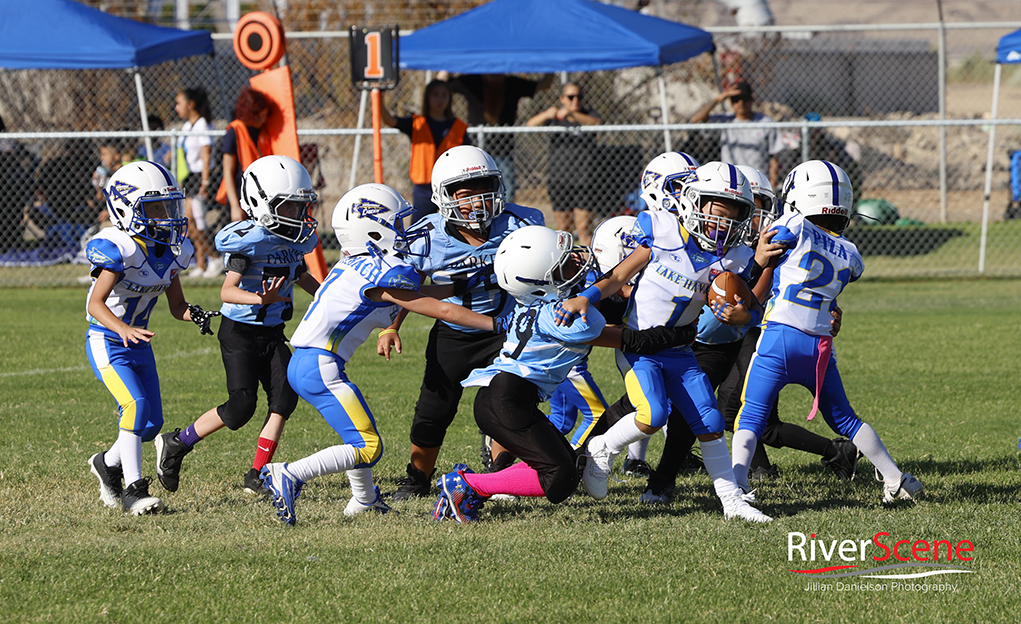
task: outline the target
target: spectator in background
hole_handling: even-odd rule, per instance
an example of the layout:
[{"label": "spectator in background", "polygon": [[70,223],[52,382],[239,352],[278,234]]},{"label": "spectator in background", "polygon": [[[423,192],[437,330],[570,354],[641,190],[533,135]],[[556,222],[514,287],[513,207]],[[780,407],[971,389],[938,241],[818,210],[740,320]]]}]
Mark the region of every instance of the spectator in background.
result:
[{"label": "spectator in background", "polygon": [[[594,187],[593,160],[596,138],[592,133],[566,132],[551,135],[548,159],[548,191],[555,218],[554,229],[571,232],[576,229],[578,242],[588,247],[592,236],[590,216],[591,207],[594,199],[591,192]],[[547,125],[553,126],[576,127],[601,124],[602,120],[598,113],[584,107],[582,88],[574,83],[565,83],[558,104],[530,118],[525,124],[531,127]]]},{"label": "spectator in background", "polygon": [[[460,75],[448,82],[451,90],[466,97],[468,108],[468,123],[472,126],[512,126],[516,124],[518,103],[521,98],[531,98],[552,84],[553,74],[548,74],[539,82],[513,76],[500,74]],[[492,156],[503,176],[507,202],[514,202],[516,187],[516,174],[513,161],[514,139],[511,134],[493,134],[485,137],[484,144],[479,146]],[[443,71],[437,73],[437,79],[447,80],[450,73]]]},{"label": "spectator in background", "polygon": [[95,205],[99,206],[98,221],[101,227],[107,227],[112,224],[106,207],[106,199],[103,191],[111,177],[121,168],[125,161],[125,155],[129,159],[133,157],[132,152],[126,148],[122,138],[108,137],[102,140],[99,148],[100,164],[94,171],[92,175],[92,184],[95,189]]},{"label": "spectator in background", "polygon": [[[189,223],[188,234],[195,248],[196,268],[188,274],[189,278],[218,276],[224,268],[222,258],[210,242],[207,233],[207,224],[205,218],[211,167],[212,136],[204,135],[191,135],[184,138],[179,149],[183,155],[183,164],[178,157],[178,178],[185,191],[185,210]],[[207,93],[202,87],[181,89],[175,96],[175,112],[184,121],[182,132],[204,132],[210,130],[209,120],[211,116]]]},{"label": "spectator in background", "polygon": [[[169,168],[170,166],[171,148],[160,138],[154,138],[152,142],[153,156],[151,160]],[[149,130],[152,132],[164,130],[164,122],[158,115],[150,114],[147,119]],[[141,145],[137,149],[133,159],[138,161],[145,160],[149,160],[147,153],[144,138]]]},{"label": "spectator in background", "polygon": [[399,130],[411,138],[411,151],[409,174],[413,187],[413,199],[414,213],[410,222],[415,223],[421,218],[438,210],[432,202],[431,172],[436,159],[444,152],[452,147],[472,144],[467,136],[467,124],[454,116],[452,109],[452,94],[447,83],[440,80],[433,80],[426,85],[423,94],[421,114],[395,118],[386,107],[382,107],[382,119],[384,123]]},{"label": "spectator in background", "polygon": [[[777,188],[780,181],[780,166],[777,155],[785,149],[779,132],[771,128],[750,128],[742,129],[731,128],[720,131],[720,161],[731,164],[749,166],[763,172],[767,172],[772,187]],[[765,114],[752,112],[754,101],[751,87],[747,82],[739,81],[716,96],[691,117],[691,123],[723,123],[740,122],[769,123],[775,121]],[[734,112],[717,115],[710,115],[712,110],[729,98]]]},{"label": "spectator in background", "polygon": [[264,94],[246,85],[241,91],[236,102],[235,111],[235,119],[229,124],[223,139],[222,150],[223,178],[216,196],[216,202],[230,207],[231,222],[247,219],[245,212],[240,205],[238,192],[242,175],[247,167],[256,160],[272,153],[268,136],[260,132],[270,115],[270,103]]},{"label": "spectator in background", "polygon": [[[32,176],[35,170],[27,170],[25,165],[31,162],[30,156],[25,148],[16,142],[8,139],[0,139],[0,252],[19,245],[23,237],[23,216],[25,208],[30,202],[32,194]],[[6,126],[0,117],[0,133],[6,132]]]},{"label": "spectator in background", "polygon": [[[43,200],[55,220],[67,223],[84,233],[85,229],[96,224],[96,216],[101,208],[97,203],[89,181],[94,172],[94,146],[90,140],[82,138],[66,139],[62,145],[60,152],[44,161],[38,169],[38,185]],[[32,213],[32,220],[36,219],[38,213]]]}]

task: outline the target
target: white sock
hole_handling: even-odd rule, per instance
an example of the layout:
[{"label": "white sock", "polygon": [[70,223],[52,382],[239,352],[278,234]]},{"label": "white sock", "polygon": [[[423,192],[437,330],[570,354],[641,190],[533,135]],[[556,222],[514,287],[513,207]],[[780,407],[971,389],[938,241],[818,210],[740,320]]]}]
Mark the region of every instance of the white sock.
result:
[{"label": "white sock", "polygon": [[346,472],[349,479],[353,496],[360,502],[366,505],[372,504],[375,500],[375,495],[372,472],[372,468],[363,468],[359,469],[351,469]]},{"label": "white sock", "polygon": [[756,435],[750,430],[739,430],[734,433],[732,441],[732,450],[733,458],[732,463],[735,480],[738,486],[748,492],[748,475],[751,461],[755,451],[757,440]]},{"label": "white sock", "polygon": [[611,427],[606,433],[601,436],[603,442],[607,449],[613,454],[617,454],[630,444],[647,438],[651,435],[642,432],[638,427],[636,421],[632,418],[623,418]]},{"label": "white sock", "polygon": [[638,460],[645,461],[648,446],[650,438],[648,437],[632,443],[628,444],[627,458],[631,460]]},{"label": "white sock", "polygon": [[119,467],[121,463],[121,455],[119,443],[119,437],[118,437],[108,451],[105,452],[104,457],[104,462],[107,467]]},{"label": "white sock", "polygon": [[141,437],[133,432],[120,430],[117,444],[119,451],[125,486],[129,485],[142,478],[141,469],[142,444]]},{"label": "white sock", "polygon": [[899,483],[902,474],[888,452],[878,435],[870,425],[864,422],[851,440],[855,445],[883,476],[885,482],[892,483]]},{"label": "white sock", "polygon": [[330,447],[317,452],[307,457],[288,464],[288,471],[297,479],[306,482],[315,477],[327,474],[334,474],[352,469],[357,464],[357,454],[353,446],[344,444]]},{"label": "white sock", "polygon": [[701,452],[704,465],[712,481],[718,497],[725,502],[736,493],[739,493],[738,487],[735,481],[730,455],[724,437],[708,442],[700,441]]}]

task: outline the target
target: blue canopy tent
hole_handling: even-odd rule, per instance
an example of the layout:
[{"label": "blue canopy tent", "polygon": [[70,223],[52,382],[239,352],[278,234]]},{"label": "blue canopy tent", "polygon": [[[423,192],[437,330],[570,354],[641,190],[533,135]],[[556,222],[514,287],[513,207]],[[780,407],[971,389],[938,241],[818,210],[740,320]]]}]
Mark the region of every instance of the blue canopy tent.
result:
[{"label": "blue canopy tent", "polygon": [[[446,70],[459,73],[519,73],[582,72],[644,66],[660,66],[683,61],[714,49],[711,34],[700,29],[591,0],[494,0],[485,5],[414,32],[401,40],[400,68],[428,70]],[[665,84],[660,71],[659,82],[663,120],[667,122]]]},{"label": "blue canopy tent", "polygon": [[544,73],[560,71],[580,72],[617,69],[640,66],[660,66],[682,61],[713,49],[712,34],[697,28],[591,0],[496,0],[472,10],[417,31],[401,40],[400,67],[414,69],[443,69],[460,73]]},{"label": "blue canopy tent", "polygon": [[[210,34],[205,31],[187,31],[155,26],[111,15],[72,0],[31,0],[27,2],[5,2],[0,5],[0,68],[15,70],[32,69],[133,69],[143,129],[148,132],[147,113],[139,68],[189,56],[213,53],[214,47]],[[146,137],[146,148],[151,159],[151,140]]]},{"label": "blue canopy tent", "polygon": [[[1013,63],[1021,63],[1021,30],[1017,30],[1002,37],[998,42],[991,112],[991,120],[997,120],[998,102],[1002,69],[1002,64]],[[993,158],[996,124],[990,125],[985,176],[984,199],[980,242],[979,273],[984,273],[988,228],[988,220],[992,179]]]}]

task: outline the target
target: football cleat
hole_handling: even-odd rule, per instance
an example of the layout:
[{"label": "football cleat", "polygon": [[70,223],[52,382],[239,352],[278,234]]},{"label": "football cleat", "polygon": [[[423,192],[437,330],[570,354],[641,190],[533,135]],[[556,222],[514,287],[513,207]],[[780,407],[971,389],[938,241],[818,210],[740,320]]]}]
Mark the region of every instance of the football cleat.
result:
[{"label": "football cleat", "polygon": [[605,446],[602,436],[596,436],[589,440],[585,451],[586,459],[585,467],[582,476],[582,486],[588,494],[597,500],[606,498],[608,491],[608,480],[613,463],[618,453],[611,453]]},{"label": "football cleat", "polygon": [[363,503],[353,496],[352,497],[343,512],[345,516],[354,516],[369,511],[374,511],[380,514],[385,514],[392,511],[396,516],[397,512],[392,510],[383,500],[378,486],[374,486],[375,499],[370,503]]},{"label": "football cleat", "polygon": [[91,472],[98,478],[100,485],[100,498],[104,505],[115,510],[120,504],[123,488],[122,482],[123,478],[121,466],[111,467],[105,466],[105,453],[101,452],[92,456],[89,461]]},{"label": "football cleat", "polygon": [[673,485],[656,483],[650,482],[647,487],[640,497],[639,502],[646,504],[667,504],[672,500],[675,488]]},{"label": "football cleat", "polygon": [[167,491],[176,492],[179,486],[180,471],[184,456],[188,454],[192,449],[180,441],[180,428],[173,432],[157,435],[154,441],[156,452],[156,468],[157,476],[161,484]]},{"label": "football cleat", "polygon": [[467,482],[463,474],[473,472],[463,464],[456,464],[453,471],[442,476],[437,482],[443,493],[434,510],[434,519],[440,520],[444,517],[452,517],[459,523],[467,523],[477,521],[479,512],[487,499],[478,494]]},{"label": "football cleat", "polygon": [[843,438],[837,438],[832,441],[831,454],[828,454],[821,459],[822,464],[831,468],[839,479],[851,481],[855,477],[858,459],[863,455],[850,440]]},{"label": "football cleat", "polygon": [[272,492],[266,487],[261,478],[259,469],[251,468],[245,475],[243,481],[243,488],[246,493],[254,495],[259,495],[269,500],[273,498]]},{"label": "football cleat", "polygon": [[273,504],[277,509],[277,516],[281,521],[290,526],[294,526],[296,521],[295,510],[295,502],[299,496],[304,483],[296,478],[288,471],[286,463],[271,463],[264,466],[260,472],[264,485],[271,491]]},{"label": "football cleat", "polygon": [[915,500],[915,496],[925,493],[922,483],[909,473],[903,473],[899,481],[894,483],[884,482],[884,493],[882,501],[885,504],[890,504],[898,500]]},{"label": "football cleat", "polygon": [[639,476],[648,477],[652,472],[652,470],[648,463],[640,459],[633,459],[629,457],[624,462],[622,469],[623,474],[630,476]]},{"label": "football cleat", "polygon": [[149,486],[151,483],[151,478],[142,478],[124,488],[121,497],[122,510],[127,514],[135,516],[146,514],[158,513],[164,509],[163,503],[160,499],[149,494]]},{"label": "football cleat", "polygon": [[749,522],[764,523],[773,521],[773,519],[750,505],[744,498],[745,495],[739,490],[722,500],[724,508],[724,517],[728,520],[735,518],[739,518]]},{"label": "football cleat", "polygon": [[778,468],[775,466],[770,466],[768,469],[761,466],[755,466],[750,472],[747,478],[749,482],[768,479],[775,479],[779,478],[780,473]]},{"label": "football cleat", "polygon": [[400,502],[414,498],[421,498],[429,495],[430,491],[430,485],[429,481],[432,475],[427,476],[423,471],[415,468],[412,464],[408,464],[407,469],[407,475],[397,481],[398,488],[392,495],[393,502]]}]

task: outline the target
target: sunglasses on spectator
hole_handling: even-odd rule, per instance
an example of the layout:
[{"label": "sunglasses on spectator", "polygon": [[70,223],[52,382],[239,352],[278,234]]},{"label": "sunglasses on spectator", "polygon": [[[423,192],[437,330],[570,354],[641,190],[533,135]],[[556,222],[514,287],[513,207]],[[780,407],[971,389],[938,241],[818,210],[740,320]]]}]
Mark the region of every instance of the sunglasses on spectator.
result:
[{"label": "sunglasses on spectator", "polygon": [[749,102],[753,99],[751,97],[742,95],[733,96],[729,99],[731,103],[741,102],[742,101]]},{"label": "sunglasses on spectator", "polygon": [[562,97],[572,100],[581,98],[581,94],[577,94],[564,94]]}]

